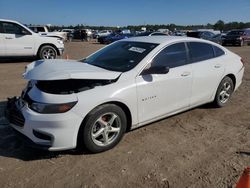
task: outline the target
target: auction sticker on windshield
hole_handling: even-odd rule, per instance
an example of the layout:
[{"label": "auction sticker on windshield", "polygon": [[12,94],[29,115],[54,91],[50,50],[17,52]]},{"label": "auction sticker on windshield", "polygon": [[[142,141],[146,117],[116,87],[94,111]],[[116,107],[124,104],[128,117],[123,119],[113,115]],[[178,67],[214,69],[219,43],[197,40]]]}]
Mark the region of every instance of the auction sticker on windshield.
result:
[{"label": "auction sticker on windshield", "polygon": [[139,53],[143,53],[146,49],[141,48],[137,47],[132,47],[127,50]]}]

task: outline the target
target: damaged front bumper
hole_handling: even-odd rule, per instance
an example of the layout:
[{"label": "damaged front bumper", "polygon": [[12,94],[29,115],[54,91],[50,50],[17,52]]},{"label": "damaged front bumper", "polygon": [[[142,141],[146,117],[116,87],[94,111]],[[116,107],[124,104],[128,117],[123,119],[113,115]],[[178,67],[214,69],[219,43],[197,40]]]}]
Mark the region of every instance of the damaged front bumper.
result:
[{"label": "damaged front bumper", "polygon": [[12,98],[8,98],[8,99],[5,111],[5,117],[10,125],[14,128],[15,134],[18,138],[18,140],[21,140],[24,145],[28,147],[37,149],[48,150],[50,146],[51,145],[47,145],[39,144],[34,142],[26,136],[25,135],[20,133],[17,129],[18,129],[17,127],[21,128],[24,127],[25,121],[25,119],[20,109],[24,104],[20,104],[22,103],[20,98],[14,97]]},{"label": "damaged front bumper", "polygon": [[35,148],[44,149],[54,151],[72,149],[76,147],[76,140],[77,134],[78,129],[83,119],[71,112],[60,114],[40,114],[35,112],[30,109],[26,101],[22,97],[18,98],[14,97],[15,98],[8,99],[7,106],[5,111],[5,115],[9,122],[10,126],[14,128],[17,132],[21,134],[17,134],[20,139],[20,135],[21,135],[21,140],[30,147]]}]

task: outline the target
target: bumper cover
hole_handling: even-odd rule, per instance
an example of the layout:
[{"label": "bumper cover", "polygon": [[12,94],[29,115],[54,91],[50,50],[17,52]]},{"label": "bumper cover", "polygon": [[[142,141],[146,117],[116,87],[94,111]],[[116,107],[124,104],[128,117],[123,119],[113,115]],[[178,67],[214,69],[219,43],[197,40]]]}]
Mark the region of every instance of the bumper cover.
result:
[{"label": "bumper cover", "polygon": [[64,48],[58,48],[59,55],[58,53],[59,56],[63,55],[64,51]]},{"label": "bumper cover", "polygon": [[[5,117],[7,120],[9,124],[13,124],[13,123],[17,126],[21,127],[24,126],[24,118],[21,113],[17,107],[16,103],[18,102],[18,98],[14,97],[12,98],[8,98],[7,104],[6,108],[4,112]],[[17,138],[19,140],[23,143],[25,147],[27,147],[35,149],[48,150],[50,146],[46,145],[43,145],[35,143],[30,139],[29,138],[22,134],[12,127]],[[16,116],[17,113],[21,116],[23,117],[23,124],[19,122],[22,120],[18,120],[14,119],[17,118]]]},{"label": "bumper cover", "polygon": [[[22,98],[13,98],[8,100],[7,107],[5,111],[5,115],[10,123],[10,126],[21,134],[22,140],[29,145],[34,148],[47,149],[45,150],[55,151],[73,149],[76,147],[78,131],[82,121],[82,118],[78,116],[71,112],[60,114],[40,114],[33,111],[29,108],[26,103],[22,104]],[[12,113],[14,111],[18,111],[24,118],[24,124],[20,126],[14,121],[11,119],[13,118]],[[50,136],[50,140],[46,139]]]}]

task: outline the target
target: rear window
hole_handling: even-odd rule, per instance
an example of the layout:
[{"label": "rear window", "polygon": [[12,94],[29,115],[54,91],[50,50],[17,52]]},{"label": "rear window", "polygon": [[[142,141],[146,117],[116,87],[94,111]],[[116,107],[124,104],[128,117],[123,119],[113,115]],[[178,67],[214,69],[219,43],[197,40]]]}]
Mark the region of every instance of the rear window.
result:
[{"label": "rear window", "polygon": [[213,46],[215,57],[218,57],[224,55],[225,53],[222,49],[216,46]]},{"label": "rear window", "polygon": [[44,27],[29,27],[30,29],[37,33],[40,32],[45,32],[45,31]]},{"label": "rear window", "polygon": [[206,43],[196,42],[190,42],[188,43],[189,51],[190,55],[191,63],[202,61],[210,59],[214,57],[214,51],[212,45]]}]

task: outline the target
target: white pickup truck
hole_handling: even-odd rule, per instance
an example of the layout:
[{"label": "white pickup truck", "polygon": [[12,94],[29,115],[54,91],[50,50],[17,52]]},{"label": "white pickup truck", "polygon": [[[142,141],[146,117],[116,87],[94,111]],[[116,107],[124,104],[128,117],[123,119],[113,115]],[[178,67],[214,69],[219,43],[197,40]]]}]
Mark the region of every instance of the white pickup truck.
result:
[{"label": "white pickup truck", "polygon": [[64,44],[63,40],[56,37],[42,36],[34,32],[22,24],[18,22],[10,20],[0,19],[0,58],[5,57],[36,56],[41,59],[53,59],[63,54],[64,48]]},{"label": "white pickup truck", "polygon": [[58,32],[56,31],[50,32],[47,26],[29,26],[29,30],[30,28],[33,32],[38,33],[43,36],[56,37],[63,39],[65,42],[67,39],[67,32]]}]

